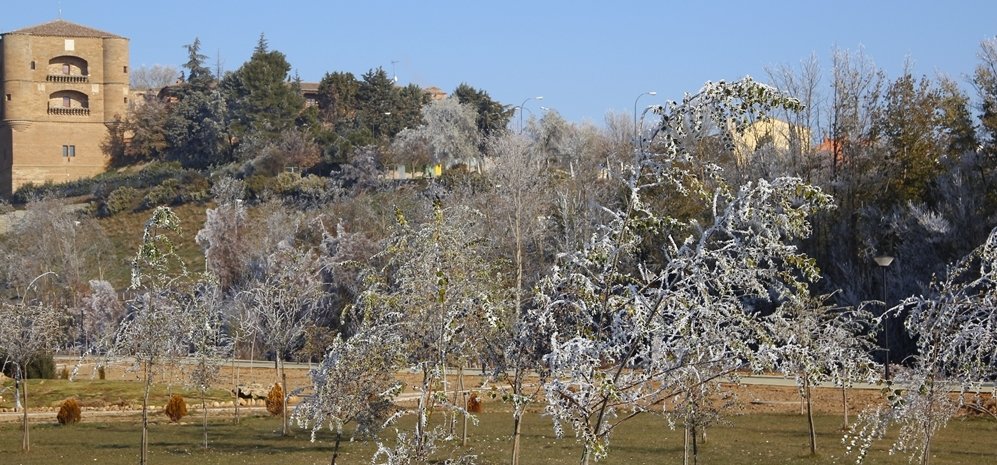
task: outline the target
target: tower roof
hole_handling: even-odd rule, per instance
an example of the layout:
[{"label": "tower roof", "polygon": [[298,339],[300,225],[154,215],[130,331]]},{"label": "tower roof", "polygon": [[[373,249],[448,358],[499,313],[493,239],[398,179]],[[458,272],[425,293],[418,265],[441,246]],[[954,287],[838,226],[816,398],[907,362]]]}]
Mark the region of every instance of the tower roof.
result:
[{"label": "tower roof", "polygon": [[44,36],[73,37],[86,38],[123,38],[123,37],[60,19],[14,31],[4,33],[4,35],[13,34]]}]

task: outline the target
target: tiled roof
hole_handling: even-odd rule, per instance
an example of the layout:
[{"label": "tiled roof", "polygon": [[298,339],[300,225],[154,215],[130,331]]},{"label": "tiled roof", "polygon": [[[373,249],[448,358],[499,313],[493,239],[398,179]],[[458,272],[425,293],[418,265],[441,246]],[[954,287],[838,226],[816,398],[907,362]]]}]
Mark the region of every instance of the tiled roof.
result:
[{"label": "tiled roof", "polygon": [[15,34],[45,36],[72,37],[89,38],[123,38],[117,35],[91,28],[67,21],[61,20],[56,20],[50,22],[18,30],[5,33],[5,34]]}]

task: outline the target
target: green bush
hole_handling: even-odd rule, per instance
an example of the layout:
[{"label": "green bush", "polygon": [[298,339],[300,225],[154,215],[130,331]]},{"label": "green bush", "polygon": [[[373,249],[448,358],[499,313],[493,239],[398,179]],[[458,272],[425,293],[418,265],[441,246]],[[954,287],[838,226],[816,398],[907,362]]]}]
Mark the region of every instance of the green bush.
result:
[{"label": "green bush", "polygon": [[[25,376],[28,379],[55,379],[57,374],[53,356],[49,354],[32,359],[27,365]],[[8,377],[14,378],[16,369],[13,364],[7,364],[3,370],[3,374]],[[6,358],[4,354],[0,354],[0,361]]]},{"label": "green bush", "polygon": [[103,202],[101,202],[98,208],[98,214],[103,217],[112,216],[118,213],[134,209],[139,201],[141,194],[139,190],[129,186],[121,186],[111,192]]}]

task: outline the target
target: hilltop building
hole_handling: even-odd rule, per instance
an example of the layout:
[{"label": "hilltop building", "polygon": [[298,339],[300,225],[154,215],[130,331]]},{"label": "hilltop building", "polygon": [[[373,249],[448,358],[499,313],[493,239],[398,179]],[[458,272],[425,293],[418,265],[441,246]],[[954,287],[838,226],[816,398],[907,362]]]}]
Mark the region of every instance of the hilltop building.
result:
[{"label": "hilltop building", "polygon": [[129,42],[126,38],[66,21],[58,20],[0,35],[0,82],[2,86],[0,110],[0,195],[8,195],[26,183],[64,182],[104,172],[108,158],[101,146],[107,137],[109,126],[126,117],[129,103]]}]

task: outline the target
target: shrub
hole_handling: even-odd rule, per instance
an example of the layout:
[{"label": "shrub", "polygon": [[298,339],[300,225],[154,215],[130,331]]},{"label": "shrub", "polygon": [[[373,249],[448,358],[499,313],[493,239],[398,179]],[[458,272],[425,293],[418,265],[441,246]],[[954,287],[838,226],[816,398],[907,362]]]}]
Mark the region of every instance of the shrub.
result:
[{"label": "shrub", "polygon": [[101,380],[105,380],[106,374],[105,367],[103,366],[99,366],[97,370],[98,372],[98,379]]},{"label": "shrub", "polygon": [[280,383],[275,383],[268,394],[266,401],[266,407],[268,412],[275,416],[283,414],[283,399],[284,393]]},{"label": "shrub", "polygon": [[150,209],[158,206],[171,205],[177,202],[180,196],[180,181],[177,179],[167,179],[159,185],[149,190],[142,201],[142,209]]},{"label": "shrub", "polygon": [[[56,374],[55,363],[52,355],[44,355],[32,359],[27,364],[24,375],[25,379],[56,379]],[[4,366],[3,374],[10,378],[14,378],[16,369],[13,363],[9,363]],[[5,354],[0,353],[0,360],[6,359]]]},{"label": "shrub", "polygon": [[482,401],[477,392],[471,392],[467,402],[466,408],[468,412],[473,413],[481,413],[483,410],[483,406]]},{"label": "shrub", "polygon": [[59,372],[59,378],[64,380],[68,380],[70,376],[70,372],[68,368],[64,366]]},{"label": "shrub", "polygon": [[140,191],[130,186],[122,186],[112,191],[98,209],[99,216],[111,216],[124,211],[134,209],[140,196]]},{"label": "shrub", "polygon": [[81,408],[78,401],[75,399],[68,399],[63,402],[57,415],[57,420],[60,425],[68,425],[78,423],[81,419]]},{"label": "shrub", "polygon": [[165,412],[172,422],[178,422],[182,417],[187,415],[187,409],[185,400],[178,394],[172,394],[168,403],[165,408]]}]

